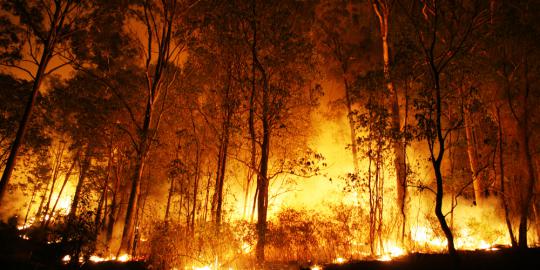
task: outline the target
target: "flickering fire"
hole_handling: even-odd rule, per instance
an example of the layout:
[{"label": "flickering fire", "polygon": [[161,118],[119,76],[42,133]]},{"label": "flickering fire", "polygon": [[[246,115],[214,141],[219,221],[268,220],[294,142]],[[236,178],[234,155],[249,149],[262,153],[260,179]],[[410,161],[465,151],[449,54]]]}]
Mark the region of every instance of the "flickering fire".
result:
[{"label": "flickering fire", "polygon": [[193,270],[211,270],[211,267],[210,266],[196,267],[194,265]]},{"label": "flickering fire", "polygon": [[126,262],[131,260],[131,256],[127,254],[121,254],[121,255],[117,257],[115,256],[102,257],[95,255],[90,256],[89,260],[95,263],[107,261],[111,261]]}]

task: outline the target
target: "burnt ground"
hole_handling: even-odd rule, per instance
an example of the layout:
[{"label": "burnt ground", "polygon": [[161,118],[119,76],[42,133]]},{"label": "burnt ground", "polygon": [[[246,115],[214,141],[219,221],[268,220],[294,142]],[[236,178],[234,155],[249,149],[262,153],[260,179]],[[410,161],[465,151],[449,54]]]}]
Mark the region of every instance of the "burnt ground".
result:
[{"label": "burnt ground", "polygon": [[412,254],[389,261],[360,261],[339,265],[327,265],[322,269],[329,270],[354,270],[359,269],[394,270],[492,270],[536,270],[540,269],[540,248],[533,248],[522,251],[506,248],[494,251],[486,251],[482,250],[474,251],[460,251],[457,260],[445,254]]},{"label": "burnt ground", "polygon": [[[386,262],[378,261],[355,261],[340,265],[330,264],[322,267],[326,270],[351,270],[355,269],[392,270],[453,270],[458,269],[469,270],[501,270],[511,269],[536,270],[540,269],[540,248],[534,248],[522,251],[505,248],[494,251],[460,251],[458,262],[446,254],[412,254]],[[48,244],[38,241],[21,239],[20,232],[13,228],[0,227],[0,269],[7,270],[15,269],[20,270],[30,269],[34,270],[71,269],[98,270],[142,270],[147,268],[144,262],[129,262],[125,263],[117,262],[89,263],[82,265],[66,265],[60,261],[63,256],[67,247],[56,244]],[[301,268],[295,262],[287,265],[279,264],[269,264],[268,269],[276,270],[289,269],[293,270],[310,268]]]}]

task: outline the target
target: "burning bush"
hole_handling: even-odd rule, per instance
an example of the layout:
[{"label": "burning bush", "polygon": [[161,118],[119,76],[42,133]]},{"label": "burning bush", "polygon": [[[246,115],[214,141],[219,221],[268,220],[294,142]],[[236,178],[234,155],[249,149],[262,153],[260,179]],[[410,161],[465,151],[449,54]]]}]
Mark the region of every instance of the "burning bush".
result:
[{"label": "burning bush", "polygon": [[187,267],[202,267],[210,265],[214,267],[237,266],[250,262],[250,255],[255,243],[255,234],[253,225],[242,221],[237,222],[223,223],[218,229],[214,223],[208,222],[202,224],[194,231],[186,226],[175,224],[157,223],[150,237],[148,245],[149,251],[149,264],[157,269],[167,269]]}]

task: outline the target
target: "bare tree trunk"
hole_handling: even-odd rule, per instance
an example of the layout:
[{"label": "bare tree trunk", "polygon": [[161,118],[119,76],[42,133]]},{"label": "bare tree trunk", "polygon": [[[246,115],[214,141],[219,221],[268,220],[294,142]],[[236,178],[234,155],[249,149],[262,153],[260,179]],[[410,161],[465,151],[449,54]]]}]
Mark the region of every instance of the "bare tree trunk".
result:
[{"label": "bare tree trunk", "polygon": [[[254,60],[256,56],[257,50],[256,46],[257,42],[256,38],[256,23],[255,19],[256,11],[256,0],[252,0],[253,10],[253,20],[252,25],[253,31],[252,52],[252,84],[249,103],[249,120],[248,118],[250,140],[251,144],[250,166],[248,175],[246,191],[245,198],[246,196],[246,204],[249,191],[249,187],[251,182],[254,175],[257,175],[257,170],[256,157],[257,153],[256,146],[255,116],[256,80],[256,66]],[[254,211],[255,207],[255,203],[257,192],[255,192],[253,205],[251,213],[251,221],[253,221]],[[256,188],[258,191],[258,184]]]},{"label": "bare tree trunk", "polygon": [[34,187],[30,200],[28,204],[28,205],[25,216],[24,222],[22,227],[25,228],[27,224],[30,211],[32,206],[34,202],[34,199],[39,187],[40,186],[36,184]]},{"label": "bare tree trunk", "polygon": [[[350,130],[351,148],[354,169],[354,173],[357,174],[359,173],[358,156],[358,151],[357,140],[356,129],[354,121],[353,114],[352,103],[353,103],[351,95],[351,88],[346,78],[344,78],[345,94],[347,112],[347,116]],[[347,68],[343,67],[344,76],[346,76],[345,72],[346,72]]]},{"label": "bare tree trunk", "polygon": [[[52,181],[50,189],[48,198],[46,203],[45,205],[44,214],[45,218],[49,210],[51,201],[54,191],[57,179],[61,169],[62,165],[62,159],[64,151],[65,144],[63,141],[60,147],[59,151],[56,153],[55,158],[55,164],[53,170]],[[44,223],[46,223],[48,219],[44,219]]]},{"label": "bare tree trunk", "polygon": [[[520,153],[525,166],[523,175],[524,183],[521,187],[522,192],[521,199],[521,204],[519,230],[519,237],[518,244],[520,248],[524,249],[528,247],[527,238],[528,222],[528,218],[530,211],[534,188],[535,178],[535,172],[529,145],[530,137],[529,139],[528,116],[528,112],[525,112],[521,122],[518,133]],[[523,106],[526,107],[527,103]]]},{"label": "bare tree trunk", "polygon": [[[58,194],[54,204],[51,211],[51,215],[53,214],[56,209],[58,203],[64,190],[67,183],[75,166],[78,161],[80,153],[80,150],[78,150],[74,157],[74,158],[66,174],[60,190]],[[43,224],[44,227],[47,227],[50,221],[50,219],[46,220]]]},{"label": "bare tree trunk", "polygon": [[207,219],[208,205],[209,201],[210,185],[212,177],[211,173],[209,173],[207,180],[206,190],[205,201],[204,217],[204,221],[208,220]]},{"label": "bare tree trunk", "polygon": [[223,125],[223,132],[220,145],[220,151],[218,168],[216,185],[217,203],[215,221],[218,227],[220,226],[222,217],[223,190],[226,170],[227,158],[229,141],[230,125],[230,121],[232,116],[232,112],[227,112],[226,120]]},{"label": "bare tree trunk", "polygon": [[170,184],[167,201],[165,214],[164,219],[166,225],[168,225],[169,221],[171,201],[173,193],[174,185],[174,178],[170,178],[171,183]]},{"label": "bare tree trunk", "polygon": [[80,164],[80,168],[79,177],[75,192],[73,199],[68,217],[68,222],[70,223],[74,221],[76,217],[77,210],[80,200],[80,198],[85,179],[91,162],[91,148],[92,147],[88,146],[87,147],[84,159]]},{"label": "bare tree trunk", "polygon": [[258,196],[257,215],[257,233],[256,256],[256,260],[260,265],[264,264],[265,258],[265,250],[266,238],[267,222],[268,190],[269,182],[267,178],[270,144],[269,101],[269,90],[268,79],[264,68],[258,59],[256,43],[257,31],[256,17],[257,17],[255,2],[257,1],[252,1],[253,15],[253,38],[252,51],[253,65],[255,65],[261,74],[263,83],[262,92],[262,142],[261,147],[260,170],[257,175]]},{"label": "bare tree trunk", "polygon": [[191,218],[191,232],[193,237],[195,233],[195,223],[197,211],[197,203],[198,191],[200,175],[200,157],[201,153],[200,147],[198,142],[197,144],[197,148],[196,167],[196,171],[193,186],[193,203]]},{"label": "bare tree trunk", "polygon": [[106,212],[107,196],[108,196],[107,192],[109,188],[109,183],[111,172],[112,163],[113,155],[113,133],[110,137],[109,150],[107,164],[105,180],[103,186],[103,187],[98,204],[98,207],[96,211],[95,222],[96,229],[96,233],[99,232],[100,228],[103,225],[101,215],[102,211],[105,210],[103,216],[106,216]]},{"label": "bare tree trunk", "polygon": [[511,242],[512,247],[515,248],[517,247],[517,242],[514,233],[512,223],[510,217],[510,213],[508,203],[507,195],[505,191],[505,174],[504,167],[503,132],[499,109],[497,106],[496,110],[498,129],[498,141],[499,151],[498,155],[499,157],[500,179],[500,183],[501,201],[502,201],[506,224]]},{"label": "bare tree trunk", "polygon": [[108,221],[106,231],[106,239],[107,245],[110,245],[113,235],[114,227],[116,223],[117,217],[119,212],[119,208],[117,202],[118,194],[120,191],[120,175],[119,175],[122,170],[122,166],[121,160],[118,160],[117,165],[115,171],[115,181],[113,189],[112,194],[111,202],[109,208],[110,208],[108,217]]},{"label": "bare tree trunk", "polygon": [[131,191],[130,193],[126,211],[126,216],[122,236],[120,248],[117,255],[123,254],[123,253],[127,254],[132,248],[132,237],[133,239],[135,221],[137,210],[140,191],[140,183],[144,169],[144,158],[140,155],[137,159],[135,174],[131,182]]},{"label": "bare tree trunk", "polygon": [[482,180],[479,173],[478,156],[475,140],[473,132],[473,126],[471,118],[471,114],[466,101],[466,97],[464,96],[463,89],[460,87],[459,89],[462,101],[462,111],[465,127],[464,125],[465,130],[467,145],[467,153],[469,161],[470,168],[473,181],[474,201],[474,205],[481,205],[483,200],[482,191]]},{"label": "bare tree trunk", "polygon": [[[389,103],[391,108],[392,118],[392,128],[398,135],[401,131],[400,119],[401,120],[397,90],[395,89],[391,74],[391,69],[388,35],[389,27],[390,3],[385,1],[373,0],[372,2],[373,8],[379,20],[380,30],[380,34],[382,42],[383,66],[384,77],[387,90],[390,98]],[[396,174],[397,206],[400,210],[402,226],[403,230],[406,225],[406,197],[407,193],[406,187],[407,183],[406,166],[406,153],[405,144],[399,135],[393,142],[394,156],[395,154],[394,163]],[[401,235],[404,235],[405,231],[402,231]]]},{"label": "bare tree trunk", "polygon": [[433,67],[432,72],[436,97],[435,99],[436,109],[435,107],[436,119],[435,126],[437,135],[436,137],[438,148],[437,158],[435,157],[434,150],[434,142],[430,145],[431,159],[435,174],[436,180],[436,198],[435,213],[447,240],[448,251],[451,256],[457,256],[456,250],[454,244],[454,240],[452,232],[447,223],[444,214],[442,213],[443,193],[444,195],[443,186],[443,178],[441,170],[441,167],[444,155],[445,147],[445,139],[442,132],[442,125],[441,116],[442,112],[440,83],[439,72]]},{"label": "bare tree trunk", "polygon": [[257,178],[258,185],[259,187],[257,212],[258,216],[257,223],[257,233],[258,239],[256,247],[256,258],[259,263],[263,263],[265,259],[264,250],[266,242],[267,217],[268,197],[268,187],[269,185],[267,176],[269,153],[269,149],[270,137],[267,120],[263,122],[263,139],[260,165],[261,163],[261,169],[260,173]]}]

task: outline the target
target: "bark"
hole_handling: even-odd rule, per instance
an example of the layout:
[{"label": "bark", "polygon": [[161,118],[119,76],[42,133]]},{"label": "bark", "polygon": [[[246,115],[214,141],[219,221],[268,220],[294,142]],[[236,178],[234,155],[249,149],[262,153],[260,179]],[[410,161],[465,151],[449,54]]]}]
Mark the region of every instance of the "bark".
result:
[{"label": "bark", "polygon": [[[345,95],[347,112],[347,116],[350,130],[351,148],[352,157],[353,161],[354,173],[357,174],[359,173],[358,157],[358,153],[357,138],[352,105],[353,104],[352,97],[351,88],[346,78],[345,79],[344,77]],[[344,76],[345,77],[347,68],[346,66],[342,64],[343,68]]]},{"label": "bark", "polygon": [[127,206],[124,227],[122,234],[121,243],[118,255],[123,254],[127,254],[132,248],[132,241],[134,230],[135,221],[137,210],[140,191],[140,183],[144,169],[145,162],[143,158],[140,153],[135,167],[135,173],[132,179],[131,184],[130,193]]},{"label": "bark", "polygon": [[[257,166],[256,161],[256,157],[257,153],[256,148],[255,116],[255,107],[256,85],[256,67],[254,61],[257,52],[256,41],[257,43],[255,14],[256,12],[255,0],[252,1],[253,7],[253,21],[252,25],[253,29],[252,54],[253,61],[252,66],[252,84],[249,102],[249,117],[248,121],[251,151],[250,156],[250,166],[248,175],[247,180],[247,184],[245,196],[245,204],[247,204],[247,200],[249,192],[249,188],[254,175],[256,175]],[[253,220],[253,216],[255,205],[254,201],[251,214],[251,220]],[[257,196],[255,193],[254,198]]]},{"label": "bark", "polygon": [[223,124],[223,132],[221,137],[220,150],[218,161],[218,170],[216,180],[216,195],[217,203],[215,217],[215,221],[219,229],[219,225],[220,227],[222,216],[223,190],[226,171],[227,157],[229,144],[230,130],[230,123],[232,115],[232,111],[229,109],[227,109],[225,122]]},{"label": "bark", "polygon": [[266,241],[267,219],[268,195],[268,188],[269,184],[267,176],[268,167],[269,151],[270,136],[267,121],[263,121],[263,139],[260,163],[261,164],[260,173],[257,177],[257,183],[259,187],[258,200],[257,212],[258,216],[257,223],[257,233],[258,239],[256,247],[256,258],[259,263],[263,263],[265,259],[265,255],[264,250]]},{"label": "bark", "polygon": [[204,217],[204,221],[208,220],[207,219],[209,199],[210,189],[210,185],[212,177],[211,173],[210,175],[209,173],[207,180],[206,190],[205,197],[205,202]]},{"label": "bark", "polygon": [[194,181],[193,185],[193,200],[192,205],[193,203],[191,218],[191,229],[192,237],[194,236],[195,232],[195,223],[197,211],[197,204],[198,190],[200,175],[200,154],[201,154],[199,143],[197,143],[197,147],[196,168],[196,172]]},{"label": "bark", "polygon": [[501,199],[503,206],[505,220],[511,242],[512,247],[515,248],[517,247],[517,242],[514,233],[510,217],[510,213],[508,203],[508,198],[505,189],[505,184],[504,177],[505,179],[504,161],[503,138],[503,130],[500,115],[500,111],[497,106],[496,110],[498,129],[498,144],[499,148],[498,159],[500,171],[500,185]]},{"label": "bark", "polygon": [[115,183],[113,188],[111,202],[109,208],[110,208],[108,217],[108,221],[106,229],[106,241],[109,246],[112,239],[114,227],[119,211],[117,203],[117,198],[120,191],[120,174],[122,166],[121,167],[122,162],[118,162],[115,171]]},{"label": "bark", "polygon": [[41,85],[46,73],[45,73],[56,45],[60,42],[59,38],[60,32],[64,26],[64,21],[73,3],[72,1],[67,1],[66,5],[62,7],[60,2],[55,4],[55,9],[47,36],[43,45],[43,49],[37,70],[34,76],[30,98],[27,103],[14,140],[11,146],[10,153],[6,161],[2,177],[0,180],[0,205],[4,197],[15,166],[20,147],[23,143],[35,104]]},{"label": "bark", "polygon": [[37,183],[34,187],[30,200],[28,204],[28,205],[25,216],[23,226],[21,227],[25,228],[28,221],[29,214],[32,206],[33,205],[35,196],[38,190],[39,186]]},{"label": "bark", "polygon": [[467,145],[467,153],[473,182],[474,200],[474,205],[481,205],[483,197],[482,194],[482,184],[483,182],[479,170],[478,154],[473,131],[473,125],[471,117],[471,113],[465,101],[465,97],[461,88],[459,89],[462,100],[462,111],[465,127],[464,125]]},{"label": "bark", "polygon": [[455,258],[457,255],[454,244],[454,240],[452,232],[447,223],[444,215],[442,211],[443,196],[444,192],[443,187],[443,178],[441,170],[441,167],[444,155],[445,147],[445,140],[442,131],[442,124],[441,117],[442,111],[441,96],[440,81],[439,74],[432,61],[432,74],[434,82],[435,94],[436,95],[435,99],[436,109],[435,107],[436,119],[435,127],[436,129],[436,137],[438,148],[437,156],[435,159],[434,148],[434,143],[430,146],[431,159],[435,174],[436,180],[436,198],[435,213],[447,240],[448,253]]},{"label": "bark", "polygon": [[80,202],[80,198],[85,179],[91,162],[91,150],[89,146],[87,146],[87,149],[85,155],[84,160],[81,162],[80,167],[79,177],[75,192],[73,199],[68,217],[68,222],[71,223],[75,220],[78,207]]},{"label": "bark", "polygon": [[[528,124],[528,112],[525,112],[518,132],[520,153],[521,153],[525,168],[523,170],[523,174],[522,178],[524,182],[521,186],[522,193],[521,195],[519,233],[518,246],[522,249],[528,248],[527,233],[528,226],[527,224],[533,196],[533,192],[535,184],[535,174],[531,151],[529,146],[530,138],[528,132],[529,131]],[[525,103],[524,107],[527,107],[527,103]]]},{"label": "bark", "polygon": [[257,199],[257,222],[256,226],[257,232],[256,257],[257,262],[261,265],[264,264],[265,258],[265,247],[266,241],[267,219],[268,193],[269,180],[267,176],[268,172],[268,167],[270,144],[270,118],[269,111],[270,107],[268,79],[263,65],[259,62],[256,41],[257,34],[256,11],[255,1],[252,2],[253,14],[253,36],[252,53],[253,63],[261,75],[263,84],[262,87],[262,113],[261,117],[262,125],[262,140],[261,147],[260,168],[257,175],[257,186],[258,190]]},{"label": "bark", "polygon": [[170,178],[170,184],[167,201],[165,213],[164,220],[166,225],[167,225],[169,221],[170,211],[171,201],[173,193],[174,187],[174,178]]},{"label": "bark", "polygon": [[108,158],[107,163],[105,180],[103,186],[98,205],[96,212],[95,220],[96,232],[98,232],[103,223],[102,222],[101,214],[104,210],[103,216],[106,216],[106,211],[107,199],[108,195],[107,192],[109,188],[109,184],[111,172],[113,156],[113,134],[111,134],[110,138]]},{"label": "bark", "polygon": [[222,121],[222,131],[220,141],[220,151],[218,161],[219,162],[216,182],[217,204],[215,220],[217,225],[218,232],[221,224],[222,217],[223,190],[226,171],[227,160],[229,145],[230,138],[232,117],[233,117],[236,108],[235,107],[233,97],[231,97],[231,79],[232,81],[231,67],[229,67],[228,71],[228,79],[224,95],[222,99],[222,103],[221,107],[224,112],[224,116]]}]

